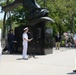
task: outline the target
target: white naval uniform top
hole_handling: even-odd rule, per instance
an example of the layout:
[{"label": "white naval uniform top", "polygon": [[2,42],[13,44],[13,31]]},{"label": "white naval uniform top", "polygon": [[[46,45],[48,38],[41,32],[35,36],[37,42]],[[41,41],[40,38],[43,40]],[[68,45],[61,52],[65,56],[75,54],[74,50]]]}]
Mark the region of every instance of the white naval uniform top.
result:
[{"label": "white naval uniform top", "polygon": [[23,44],[27,43],[29,41],[24,40],[24,38],[28,40],[28,36],[27,33],[24,32],[23,35]]}]

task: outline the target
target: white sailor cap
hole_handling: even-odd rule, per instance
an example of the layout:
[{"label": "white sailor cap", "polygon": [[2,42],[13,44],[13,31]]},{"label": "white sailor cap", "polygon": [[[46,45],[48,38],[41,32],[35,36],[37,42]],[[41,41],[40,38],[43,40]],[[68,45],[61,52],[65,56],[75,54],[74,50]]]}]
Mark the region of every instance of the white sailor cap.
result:
[{"label": "white sailor cap", "polygon": [[29,30],[27,26],[26,28],[22,29],[25,31],[25,30]]}]

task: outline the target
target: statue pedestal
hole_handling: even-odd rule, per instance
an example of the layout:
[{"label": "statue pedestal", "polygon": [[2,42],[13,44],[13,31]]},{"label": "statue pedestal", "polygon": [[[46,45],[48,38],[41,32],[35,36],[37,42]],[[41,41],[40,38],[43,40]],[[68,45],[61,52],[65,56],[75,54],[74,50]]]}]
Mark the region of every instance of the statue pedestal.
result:
[{"label": "statue pedestal", "polygon": [[[29,38],[33,38],[33,39],[30,43],[29,41],[28,48],[28,54],[34,54],[41,55],[48,54],[52,54],[53,52],[53,41],[52,43],[53,38],[52,37],[53,33],[51,28],[47,29],[45,27],[45,22],[39,22],[41,23],[36,23],[38,24],[31,26],[29,26],[28,25],[29,31],[28,36]],[[15,52],[22,52],[22,38],[23,30],[26,26],[27,27],[25,24],[24,26],[20,26],[16,28],[15,27],[15,31],[17,42],[17,50],[16,48],[17,51]]]}]

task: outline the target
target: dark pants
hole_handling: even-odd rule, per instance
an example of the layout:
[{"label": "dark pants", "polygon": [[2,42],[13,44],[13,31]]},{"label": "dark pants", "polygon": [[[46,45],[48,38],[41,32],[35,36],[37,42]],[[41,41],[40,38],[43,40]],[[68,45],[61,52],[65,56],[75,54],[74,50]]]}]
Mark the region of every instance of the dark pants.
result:
[{"label": "dark pants", "polygon": [[11,42],[8,42],[8,51],[12,54],[14,50],[13,49],[13,44],[15,43]]}]

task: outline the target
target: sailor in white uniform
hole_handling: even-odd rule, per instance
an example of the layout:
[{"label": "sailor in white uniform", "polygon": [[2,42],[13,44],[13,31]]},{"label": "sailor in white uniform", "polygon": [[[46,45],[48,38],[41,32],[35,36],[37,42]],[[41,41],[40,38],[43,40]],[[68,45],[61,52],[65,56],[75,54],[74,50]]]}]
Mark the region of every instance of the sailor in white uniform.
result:
[{"label": "sailor in white uniform", "polygon": [[2,31],[0,27],[0,58],[1,60],[2,51],[1,40],[2,39],[1,36]]},{"label": "sailor in white uniform", "polygon": [[27,55],[28,43],[29,42],[33,39],[31,38],[32,39],[28,39],[28,37],[27,33],[29,29],[28,28],[27,26],[25,29],[24,27],[24,32],[22,36],[23,40],[22,45],[23,43],[23,59],[27,60],[28,59]]}]

